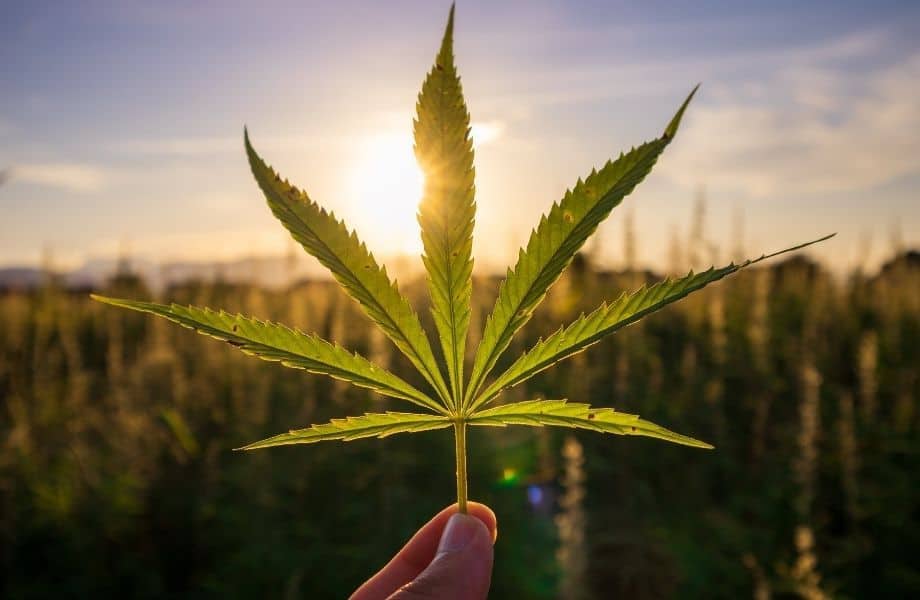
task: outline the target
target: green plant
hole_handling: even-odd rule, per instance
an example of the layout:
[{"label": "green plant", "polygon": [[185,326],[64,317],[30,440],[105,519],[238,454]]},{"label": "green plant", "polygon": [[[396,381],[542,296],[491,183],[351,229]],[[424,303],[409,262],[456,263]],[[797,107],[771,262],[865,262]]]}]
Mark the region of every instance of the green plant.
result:
[{"label": "green plant", "polygon": [[358,237],[303,192],[279,177],[255,152],[245,131],[245,148],[254,175],[275,215],[309,254],[315,256],[411,362],[431,388],[426,392],[337,344],[278,324],[209,309],[92,296],[105,303],[157,315],[240,348],[245,353],[314,373],[328,375],[416,405],[427,412],[391,412],[350,417],[288,432],[245,446],[244,450],[331,440],[348,440],[453,427],[456,442],[457,496],[461,512],[467,504],[466,435],[467,426],[552,425],[625,435],[647,436],[699,448],[713,448],[708,444],[674,432],[633,415],[564,400],[535,400],[487,407],[505,390],[597,342],[617,330],[705,286],[756,262],[827,239],[823,238],[756,259],[664,281],[620,297],[575,320],[533,346],[496,377],[489,380],[496,363],[589,236],[651,170],[659,156],[675,137],[685,110],[696,91],[695,87],[659,137],[632,149],[580,180],[542,219],[501,286],[495,306],[488,319],[468,377],[463,374],[472,287],[472,236],[475,216],[473,153],[469,119],[453,57],[453,7],[434,66],[426,77],[418,100],[414,134],[416,154],[426,179],[419,215],[432,312],[443,356],[438,360],[416,312]]}]

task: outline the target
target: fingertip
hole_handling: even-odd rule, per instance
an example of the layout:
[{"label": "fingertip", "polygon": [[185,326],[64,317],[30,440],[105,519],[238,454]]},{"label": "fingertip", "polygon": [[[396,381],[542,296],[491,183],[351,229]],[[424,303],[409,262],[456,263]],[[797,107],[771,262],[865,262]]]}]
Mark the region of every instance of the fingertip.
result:
[{"label": "fingertip", "polygon": [[484,523],[490,534],[493,545],[497,540],[498,531],[497,526],[497,518],[494,512],[491,508],[484,504],[476,502],[468,502],[468,514],[475,517]]},{"label": "fingertip", "polygon": [[458,512],[451,515],[441,536],[437,552],[439,554],[446,552],[455,552],[463,550],[474,543],[489,546],[491,542],[491,534],[482,520],[470,514],[463,514]]},{"label": "fingertip", "polygon": [[[445,508],[419,529],[393,559],[356,591],[351,600],[361,600],[387,597],[402,586],[413,580],[431,564],[437,553],[452,517],[459,512],[458,505],[454,504]],[[485,503],[469,502],[467,508],[467,516],[480,522],[482,526],[474,523],[477,533],[471,533],[471,547],[460,553],[464,556],[463,560],[473,563],[465,572],[471,575],[475,572],[475,586],[487,591],[491,575],[491,567],[493,559],[493,546],[497,538],[497,521],[495,513]]]}]

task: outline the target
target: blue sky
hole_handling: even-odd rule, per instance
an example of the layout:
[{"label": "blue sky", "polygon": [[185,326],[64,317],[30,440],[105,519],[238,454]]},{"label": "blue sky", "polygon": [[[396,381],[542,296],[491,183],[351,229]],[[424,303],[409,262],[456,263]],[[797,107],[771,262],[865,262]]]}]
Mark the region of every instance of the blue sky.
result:
[{"label": "blue sky", "polygon": [[[622,263],[623,224],[630,218],[638,234],[639,260],[666,267],[672,235],[686,236],[700,191],[707,200],[706,232],[717,260],[728,260],[739,238],[749,256],[838,230],[839,236],[814,252],[840,269],[863,262],[871,266],[890,252],[894,238],[906,245],[920,245],[920,3],[770,2],[462,2],[457,6],[457,59],[474,122],[479,210],[475,246],[479,266],[495,269],[511,259],[541,215],[576,179],[618,152],[657,135],[693,84],[703,82],[681,133],[653,173],[601,229],[599,255],[611,267]],[[0,168],[8,175],[0,190],[0,264],[37,264],[47,247],[64,267],[123,251],[152,260],[225,259],[285,252],[288,241],[267,210],[249,173],[242,148],[242,126],[248,124],[256,148],[285,175],[355,226],[372,248],[385,255],[418,249],[412,206],[411,121],[415,95],[436,51],[449,4],[436,2],[252,2],[97,2],[6,3],[0,25]]]}]

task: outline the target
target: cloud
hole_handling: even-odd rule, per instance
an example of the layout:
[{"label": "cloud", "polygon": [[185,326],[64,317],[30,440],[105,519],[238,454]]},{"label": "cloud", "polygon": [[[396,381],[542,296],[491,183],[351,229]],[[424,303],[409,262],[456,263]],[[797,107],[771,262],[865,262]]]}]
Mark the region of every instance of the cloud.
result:
[{"label": "cloud", "polygon": [[485,122],[473,122],[471,125],[471,135],[477,147],[481,147],[490,143],[501,137],[505,129],[505,124],[500,121],[494,120]]},{"label": "cloud", "polygon": [[137,155],[157,155],[183,157],[224,154],[241,151],[242,145],[242,135],[235,137],[166,138],[156,139],[121,140],[109,144],[107,148],[114,152]]},{"label": "cloud", "polygon": [[[148,156],[182,158],[194,158],[229,155],[243,155],[243,135],[241,130],[237,136],[218,136],[184,137],[119,140],[104,145],[105,150],[122,155]],[[355,141],[355,136],[345,133],[338,135],[307,133],[300,135],[260,135],[249,130],[260,151],[286,152],[321,149],[327,149],[331,146],[341,146]]]},{"label": "cloud", "polygon": [[756,197],[793,193],[806,194],[866,190],[902,177],[920,173],[920,135],[920,106],[915,102],[920,90],[920,52],[897,62],[855,73],[846,65],[808,64],[776,68],[762,81],[749,87],[724,85],[715,90],[716,104],[695,106],[682,133],[683,142],[671,150],[661,170],[679,183],[694,185],[702,182]]},{"label": "cloud", "polygon": [[36,163],[32,164],[18,164],[9,169],[9,178],[14,182],[19,182],[77,192],[93,192],[102,189],[108,178],[107,173],[103,169],[91,165],[72,163]]},{"label": "cloud", "polygon": [[199,230],[144,233],[118,237],[100,236],[87,246],[87,256],[114,256],[126,251],[130,254],[149,258],[158,262],[196,260],[233,260],[249,256],[281,256],[291,247],[289,238],[283,230],[270,223],[268,227],[257,226],[238,228],[227,228],[207,231]]}]

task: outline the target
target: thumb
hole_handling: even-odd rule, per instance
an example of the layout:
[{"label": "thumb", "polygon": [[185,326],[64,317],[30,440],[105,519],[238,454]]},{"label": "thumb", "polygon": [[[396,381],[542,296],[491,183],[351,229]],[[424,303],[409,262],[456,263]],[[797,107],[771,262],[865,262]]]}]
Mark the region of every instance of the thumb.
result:
[{"label": "thumb", "polygon": [[460,513],[452,515],[442,534],[436,555],[427,568],[414,579],[390,596],[390,600],[418,600],[425,599],[456,600],[485,600],[489,590],[493,561],[492,535],[481,520],[472,516]]}]

